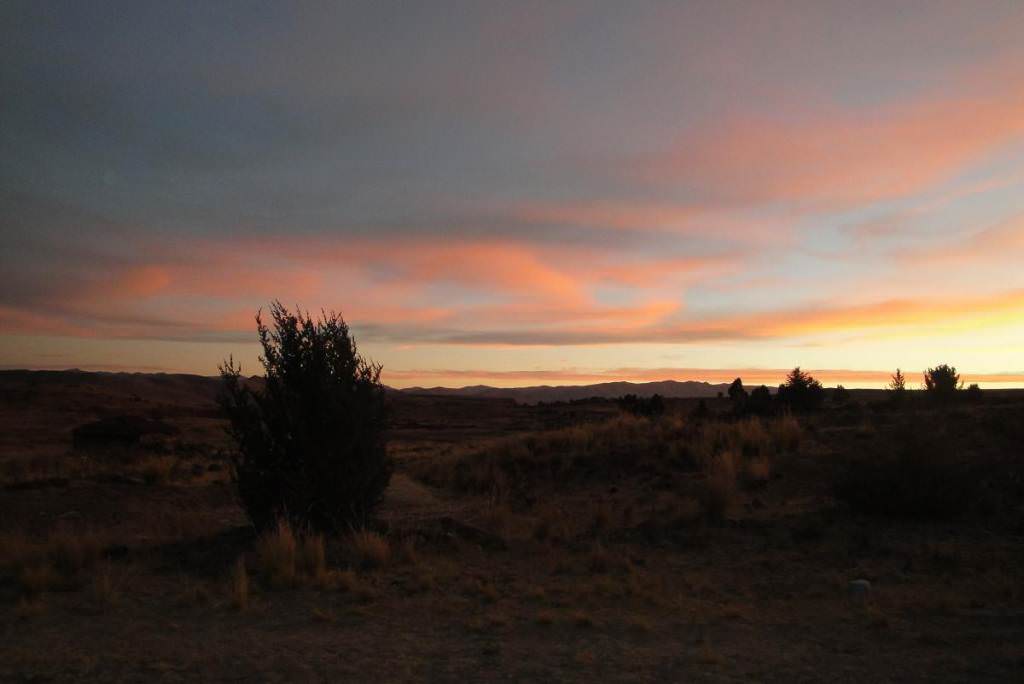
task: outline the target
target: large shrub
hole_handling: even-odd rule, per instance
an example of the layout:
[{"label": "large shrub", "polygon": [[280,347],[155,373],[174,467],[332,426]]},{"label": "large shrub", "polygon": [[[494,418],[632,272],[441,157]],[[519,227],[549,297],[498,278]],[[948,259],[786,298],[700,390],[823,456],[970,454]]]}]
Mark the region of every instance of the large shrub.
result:
[{"label": "large shrub", "polygon": [[787,376],[786,382],[779,387],[777,398],[780,402],[795,411],[811,411],[820,408],[825,398],[825,392],[820,382],[796,366]]},{"label": "large shrub", "polygon": [[929,368],[924,375],[925,388],[929,396],[941,400],[950,400],[958,390],[962,389],[963,384],[955,368],[946,364],[941,364],[933,368]]},{"label": "large shrub", "polygon": [[265,325],[260,314],[256,319],[266,381],[260,390],[241,378],[241,369],[230,359],[221,368],[224,390],[219,401],[230,422],[229,431],[237,445],[233,469],[240,500],[257,529],[268,529],[284,518],[295,528],[333,533],[363,524],[380,500],[392,474],[384,437],[386,422],[385,390],[379,379],[381,367],[362,359],[344,321],[338,314],[325,314],[317,322],[301,312],[292,313],[276,301],[271,307],[272,326]]}]

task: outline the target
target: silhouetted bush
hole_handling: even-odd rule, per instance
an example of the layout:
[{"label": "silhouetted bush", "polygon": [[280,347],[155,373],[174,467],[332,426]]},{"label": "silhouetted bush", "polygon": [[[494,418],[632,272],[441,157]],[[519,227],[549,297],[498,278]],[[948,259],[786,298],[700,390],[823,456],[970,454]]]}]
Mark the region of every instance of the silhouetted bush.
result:
[{"label": "silhouetted bush", "polygon": [[665,404],[663,399],[659,394],[655,394],[648,398],[639,397],[634,394],[628,394],[619,398],[617,401],[618,406],[624,411],[633,415],[648,417],[656,417],[665,413]]},{"label": "silhouetted bush", "polygon": [[849,402],[851,396],[849,391],[844,386],[840,384],[833,390],[832,397],[833,403],[840,405]]},{"label": "silhouetted bush", "polygon": [[983,392],[978,384],[973,383],[966,389],[966,395],[969,401],[976,403],[983,401]]},{"label": "silhouetted bush", "polygon": [[821,383],[797,367],[790,372],[785,383],[779,387],[777,398],[779,402],[795,411],[799,412],[816,410],[820,407],[824,400],[825,393]]},{"label": "silhouetted bush", "polygon": [[767,386],[761,385],[752,391],[744,404],[744,414],[749,415],[765,417],[771,414],[773,410],[773,404],[771,392]]},{"label": "silhouetted bush", "polygon": [[254,525],[261,531],[275,527],[279,519],[288,521],[294,529],[309,529],[332,533],[363,525],[382,496],[392,474],[384,437],[386,414],[384,389],[379,379],[381,367],[362,359],[342,317],[333,313],[316,322],[301,312],[293,314],[276,301],[271,307],[272,329],[257,315],[257,327],[266,379],[262,390],[255,391],[241,379],[240,370],[230,359],[221,368],[224,390],[219,401],[230,422],[229,431],[239,448],[233,456],[234,476],[241,502]]},{"label": "silhouetted bush", "polygon": [[953,398],[956,392],[962,388],[962,382],[955,368],[942,363],[934,368],[929,368],[924,375],[925,388],[929,396],[942,401],[947,401]]},{"label": "silhouetted bush", "polygon": [[733,403],[735,405],[741,404],[749,396],[743,386],[741,378],[736,378],[730,385],[728,389],[728,394],[729,398]]}]

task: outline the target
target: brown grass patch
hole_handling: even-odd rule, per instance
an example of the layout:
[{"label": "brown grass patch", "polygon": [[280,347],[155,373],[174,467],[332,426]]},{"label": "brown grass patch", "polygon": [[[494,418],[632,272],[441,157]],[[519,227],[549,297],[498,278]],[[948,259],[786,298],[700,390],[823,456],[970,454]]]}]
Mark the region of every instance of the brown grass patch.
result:
[{"label": "brown grass patch", "polygon": [[297,581],[297,564],[298,542],[291,528],[287,523],[282,521],[277,527],[261,536],[256,545],[256,557],[260,575],[270,589],[282,589],[294,587]]},{"label": "brown grass patch", "polygon": [[6,535],[0,541],[0,571],[14,578],[19,587],[29,595],[35,595],[48,591],[65,591],[77,589],[83,586],[86,572],[94,567],[101,557],[105,539],[93,530],[77,530],[62,527],[53,530],[43,540],[31,538],[24,535]]},{"label": "brown grass patch", "polygon": [[369,530],[356,530],[350,537],[350,548],[354,556],[357,565],[365,569],[372,569],[386,566],[391,558],[391,547],[387,538],[380,534]]},{"label": "brown grass patch", "polygon": [[705,511],[709,519],[720,522],[725,519],[731,510],[737,497],[737,487],[736,458],[735,454],[729,450],[719,454],[709,465],[703,493],[704,498],[703,502]]},{"label": "brown grass patch", "polygon": [[247,567],[244,558],[239,558],[234,565],[229,581],[228,592],[231,605],[238,610],[243,610],[247,608],[249,604],[250,592],[250,582]]}]

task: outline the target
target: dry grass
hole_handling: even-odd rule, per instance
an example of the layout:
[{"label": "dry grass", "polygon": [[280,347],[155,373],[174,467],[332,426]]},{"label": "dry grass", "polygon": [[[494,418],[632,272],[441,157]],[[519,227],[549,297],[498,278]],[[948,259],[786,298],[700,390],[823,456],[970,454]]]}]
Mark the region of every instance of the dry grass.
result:
[{"label": "dry grass", "polygon": [[104,611],[115,606],[120,602],[120,594],[113,577],[113,570],[109,564],[103,563],[97,567],[93,575],[90,591],[90,597],[97,608]]},{"label": "dry grass", "polygon": [[236,562],[231,574],[229,582],[229,598],[232,606],[239,610],[243,610],[247,608],[249,604],[250,585],[248,571],[244,558],[239,558]]},{"label": "dry grass", "polygon": [[323,536],[318,534],[308,534],[299,541],[297,561],[298,571],[301,575],[314,579],[322,576],[326,571],[326,559],[325,544]]},{"label": "dry grass", "polygon": [[751,485],[761,485],[766,483],[770,480],[772,472],[772,463],[767,457],[758,457],[746,462],[744,466],[744,480]]},{"label": "dry grass", "polygon": [[737,488],[736,457],[733,452],[726,451],[719,454],[709,465],[704,494],[704,506],[706,513],[711,520],[720,521],[725,519],[733,507],[737,497]]},{"label": "dry grass", "polygon": [[492,581],[479,578],[473,578],[466,584],[467,593],[480,599],[485,603],[496,603],[501,597],[501,593]]},{"label": "dry grass", "polygon": [[591,628],[596,626],[596,622],[592,615],[582,610],[576,610],[571,613],[568,620],[575,626],[579,628]]},{"label": "dry grass", "polygon": [[781,417],[769,422],[768,428],[772,439],[777,449],[790,452],[794,452],[798,450],[802,439],[802,430],[798,420],[792,414],[786,414]]},{"label": "dry grass", "polygon": [[535,621],[537,624],[546,626],[554,624],[557,620],[557,614],[553,611],[549,609],[540,609],[535,616]]},{"label": "dry grass", "polygon": [[369,530],[356,530],[350,537],[350,548],[357,565],[365,569],[372,569],[386,566],[391,558],[391,547],[387,538],[380,534]]},{"label": "dry grass", "polygon": [[298,542],[291,528],[287,523],[282,521],[277,527],[261,536],[256,545],[256,557],[260,575],[270,589],[283,589],[293,587],[297,584],[297,564]]},{"label": "dry grass", "polygon": [[15,607],[14,612],[15,617],[20,620],[28,620],[43,615],[46,611],[46,604],[41,600],[37,598],[23,598],[19,599]]},{"label": "dry grass", "polygon": [[62,527],[54,530],[41,540],[30,538],[24,535],[6,535],[0,542],[0,567],[4,574],[9,574],[26,594],[35,595],[48,591],[65,591],[80,588],[84,583],[85,573],[96,565],[102,554],[105,538],[91,530],[77,530]]},{"label": "dry grass", "polygon": [[314,607],[312,614],[312,618],[314,622],[325,623],[332,623],[336,622],[337,618],[333,611],[325,608],[318,607]]},{"label": "dry grass", "polygon": [[[420,464],[419,473],[425,480],[460,491],[490,495],[492,504],[486,520],[488,527],[506,540],[515,533],[513,509],[534,509],[533,519],[524,536],[538,541],[561,540],[580,534],[601,536],[616,526],[632,527],[637,506],[650,512],[642,524],[658,529],[695,523],[704,517],[719,522],[728,516],[736,504],[739,481],[750,487],[766,484],[773,475],[775,457],[798,449],[802,430],[796,419],[789,415],[764,420],[756,417],[737,421],[691,421],[683,416],[667,416],[657,419],[621,415],[602,423],[588,424],[510,438]],[[568,513],[545,502],[545,498],[555,499],[561,490],[586,483],[608,481],[620,486],[631,477],[649,477],[652,473],[663,493],[667,489],[672,506],[651,506],[649,497],[635,503],[615,503],[600,499]],[[692,482],[696,472],[703,475],[698,485]],[[703,511],[693,511],[695,502]]]},{"label": "dry grass", "polygon": [[695,660],[698,664],[705,665],[720,665],[724,663],[724,658],[706,642],[702,642],[698,647],[695,656]]},{"label": "dry grass", "polygon": [[395,556],[396,560],[402,564],[415,566],[418,565],[420,560],[415,541],[411,538],[407,538],[402,540],[398,546]]}]

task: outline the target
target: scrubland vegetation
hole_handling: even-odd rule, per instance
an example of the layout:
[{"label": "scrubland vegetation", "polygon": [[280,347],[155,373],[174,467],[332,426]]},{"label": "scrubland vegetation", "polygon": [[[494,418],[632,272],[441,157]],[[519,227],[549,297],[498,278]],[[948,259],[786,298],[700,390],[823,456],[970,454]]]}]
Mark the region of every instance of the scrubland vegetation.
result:
[{"label": "scrubland vegetation", "polygon": [[[392,396],[391,426],[361,451],[335,446],[326,462],[307,457],[309,445],[336,438],[340,427],[304,422],[289,403],[292,443],[266,450],[235,422],[233,441],[223,435],[224,421],[207,412],[212,393],[190,410],[161,408],[182,430],[130,446],[68,451],[67,441],[24,454],[4,445],[0,599],[6,607],[2,676],[65,679],[286,677],[292,679],[357,677],[376,667],[384,680],[491,678],[499,671],[511,679],[820,679],[1013,679],[1024,663],[1021,634],[1024,509],[1024,396],[959,389],[960,382],[935,382],[952,393],[908,390],[900,372],[888,391],[825,390],[804,372],[794,371],[782,392],[733,384],[725,397],[704,401],[627,398],[538,407]],[[245,493],[245,468],[268,462],[290,487],[366,465],[372,489],[384,470],[395,473],[387,490],[349,506],[349,489],[318,488],[316,496],[264,487],[259,498]],[[273,420],[274,410],[265,404],[244,420]],[[11,430],[30,421],[5,404]],[[303,442],[298,427],[312,424],[316,438]],[[376,447],[389,437],[386,460]]]}]

